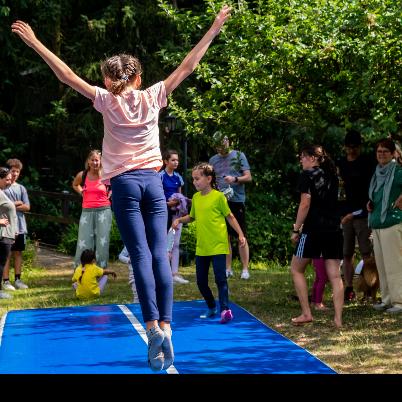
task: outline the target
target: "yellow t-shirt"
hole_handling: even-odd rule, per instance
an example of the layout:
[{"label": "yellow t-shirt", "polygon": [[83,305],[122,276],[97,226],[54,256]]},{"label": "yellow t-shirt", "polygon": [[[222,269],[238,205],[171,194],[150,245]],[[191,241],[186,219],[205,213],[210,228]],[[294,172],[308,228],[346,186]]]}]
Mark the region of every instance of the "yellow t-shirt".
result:
[{"label": "yellow t-shirt", "polygon": [[[72,280],[72,282],[77,282],[76,295],[80,299],[89,298],[100,297],[100,290],[97,279],[103,275],[103,269],[94,264],[85,264],[84,275],[83,272],[82,265],[79,265],[75,270]],[[81,276],[81,282],[78,280]]]},{"label": "yellow t-shirt", "polygon": [[203,195],[199,192],[195,193],[192,199],[192,205],[190,213],[190,217],[196,220],[196,232],[197,236],[196,249],[196,255],[201,256],[209,256],[221,254],[229,254],[228,236],[225,218],[231,213],[227,200],[223,193],[213,189],[207,195]]}]

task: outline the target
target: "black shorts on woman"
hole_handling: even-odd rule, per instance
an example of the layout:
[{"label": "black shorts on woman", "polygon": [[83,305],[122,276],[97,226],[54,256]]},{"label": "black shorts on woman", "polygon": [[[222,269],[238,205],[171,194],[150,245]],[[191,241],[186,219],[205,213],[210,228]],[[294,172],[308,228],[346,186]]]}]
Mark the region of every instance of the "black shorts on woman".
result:
[{"label": "black shorts on woman", "polygon": [[337,198],[338,186],[338,181],[337,177],[329,172],[325,172],[316,166],[312,171],[302,171],[298,185],[298,191],[302,193],[306,193],[311,195],[311,202],[309,211],[303,225],[302,233],[294,251],[294,255],[300,258],[310,258],[339,259],[343,259],[343,236],[340,224],[340,212]]}]

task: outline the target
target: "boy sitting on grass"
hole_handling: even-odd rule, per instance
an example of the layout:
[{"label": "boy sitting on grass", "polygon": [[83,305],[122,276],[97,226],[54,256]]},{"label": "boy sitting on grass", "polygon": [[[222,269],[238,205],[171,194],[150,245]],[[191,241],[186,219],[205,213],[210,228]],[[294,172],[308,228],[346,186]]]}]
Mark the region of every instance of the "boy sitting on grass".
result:
[{"label": "boy sitting on grass", "polygon": [[117,276],[114,271],[107,269],[102,269],[95,264],[96,259],[95,252],[90,249],[85,249],[82,253],[80,258],[81,264],[75,270],[72,280],[76,295],[80,299],[87,299],[99,297],[102,294],[108,279],[108,275],[112,275],[115,280]]}]

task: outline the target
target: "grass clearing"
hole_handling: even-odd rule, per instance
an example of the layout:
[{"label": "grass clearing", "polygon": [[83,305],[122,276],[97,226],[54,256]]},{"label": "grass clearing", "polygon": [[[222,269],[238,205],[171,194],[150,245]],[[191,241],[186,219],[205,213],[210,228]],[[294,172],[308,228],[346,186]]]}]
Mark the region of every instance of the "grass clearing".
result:
[{"label": "grass clearing", "polygon": [[[339,373],[356,374],[402,374],[402,315],[390,315],[375,311],[371,306],[357,302],[344,306],[344,327],[337,331],[332,324],[333,314],[330,285],[327,286],[325,300],[330,310],[314,312],[314,323],[303,327],[294,327],[289,320],[300,313],[299,303],[292,297],[295,293],[288,267],[284,267],[277,263],[261,264],[251,264],[251,276],[249,280],[240,280],[240,266],[236,260],[234,266],[235,277],[229,280],[229,299],[241,306],[270,327],[312,353]],[[119,262],[110,263],[109,268],[114,269],[118,276],[116,280],[110,278],[103,297],[94,301],[80,301],[75,298],[71,286],[72,268],[63,266],[41,267],[35,262],[35,256],[33,251],[25,258],[24,279],[31,288],[14,292],[12,300],[0,300],[0,315],[11,310],[42,308],[95,304],[118,304],[131,303],[132,299],[131,289],[128,284],[128,273],[127,266]],[[195,266],[180,267],[180,273],[191,282],[186,285],[174,285],[174,299],[178,301],[201,299],[195,280]],[[310,268],[306,274],[310,288],[313,281],[313,272]],[[210,284],[215,296],[217,292],[212,273],[210,271]]]}]

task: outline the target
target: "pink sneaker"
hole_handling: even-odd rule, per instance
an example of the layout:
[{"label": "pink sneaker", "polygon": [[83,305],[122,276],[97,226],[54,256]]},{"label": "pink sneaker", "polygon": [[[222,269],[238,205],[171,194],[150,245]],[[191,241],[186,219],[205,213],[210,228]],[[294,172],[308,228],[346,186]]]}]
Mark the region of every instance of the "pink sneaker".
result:
[{"label": "pink sneaker", "polygon": [[223,310],[221,313],[221,318],[220,323],[224,324],[232,320],[233,319],[233,315],[230,309],[226,310]]}]

